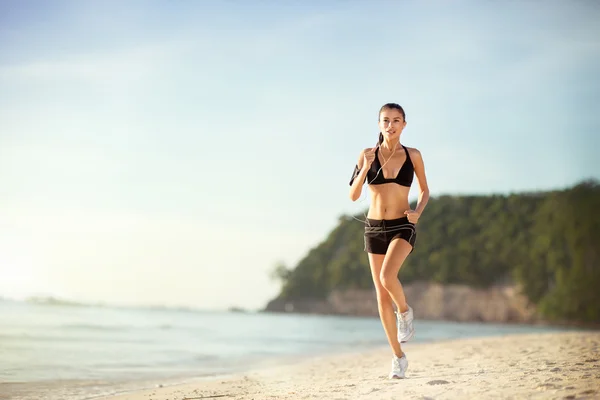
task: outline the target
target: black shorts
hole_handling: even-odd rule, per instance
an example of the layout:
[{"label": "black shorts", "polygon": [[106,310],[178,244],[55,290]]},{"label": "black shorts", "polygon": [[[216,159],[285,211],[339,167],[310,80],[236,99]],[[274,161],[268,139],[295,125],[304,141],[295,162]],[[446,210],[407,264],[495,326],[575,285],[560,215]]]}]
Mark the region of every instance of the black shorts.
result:
[{"label": "black shorts", "polygon": [[405,239],[414,249],[416,238],[416,228],[414,224],[409,222],[407,217],[390,220],[379,220],[366,218],[364,238],[366,252],[376,254],[385,254],[392,240],[399,238]]}]

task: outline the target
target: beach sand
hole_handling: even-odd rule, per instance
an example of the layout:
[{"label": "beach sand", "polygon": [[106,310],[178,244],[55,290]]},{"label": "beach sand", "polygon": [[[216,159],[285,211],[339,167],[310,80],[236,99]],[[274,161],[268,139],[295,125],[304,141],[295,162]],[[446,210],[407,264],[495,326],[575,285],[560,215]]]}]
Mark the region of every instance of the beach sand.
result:
[{"label": "beach sand", "polygon": [[404,344],[403,349],[407,355],[409,365],[405,379],[387,380],[391,364],[391,352],[386,348],[357,353],[306,359],[293,365],[264,368],[225,379],[217,379],[135,392],[106,398],[102,400],[165,400],[238,399],[242,400],[279,399],[510,399],[600,399],[600,332],[578,332],[530,334],[456,340],[430,343]]}]

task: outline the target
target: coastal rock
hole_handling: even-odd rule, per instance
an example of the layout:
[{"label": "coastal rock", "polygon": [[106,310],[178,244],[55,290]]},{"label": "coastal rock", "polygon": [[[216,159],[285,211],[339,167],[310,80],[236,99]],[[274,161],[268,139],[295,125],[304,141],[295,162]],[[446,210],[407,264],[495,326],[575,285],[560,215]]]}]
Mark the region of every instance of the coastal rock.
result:
[{"label": "coastal rock", "polygon": [[[485,289],[474,288],[464,285],[418,282],[403,285],[406,297],[419,319],[465,321],[494,322],[509,322],[530,323],[539,321],[535,307],[528,303],[527,299],[513,286],[495,286]],[[288,300],[277,298],[269,302],[264,311],[275,312],[283,312],[364,316],[378,316],[378,311],[375,290],[333,290],[326,299],[310,299]]]}]

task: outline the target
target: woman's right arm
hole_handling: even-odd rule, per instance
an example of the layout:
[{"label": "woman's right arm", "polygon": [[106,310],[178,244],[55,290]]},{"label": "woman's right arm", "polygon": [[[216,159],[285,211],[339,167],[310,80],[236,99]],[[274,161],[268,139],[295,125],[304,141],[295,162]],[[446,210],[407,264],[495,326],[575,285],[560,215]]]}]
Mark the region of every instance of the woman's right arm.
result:
[{"label": "woman's right arm", "polygon": [[350,182],[350,198],[353,202],[359,199],[361,195],[362,191],[362,187],[365,181],[369,166],[365,166],[365,152],[367,149],[361,151]]}]

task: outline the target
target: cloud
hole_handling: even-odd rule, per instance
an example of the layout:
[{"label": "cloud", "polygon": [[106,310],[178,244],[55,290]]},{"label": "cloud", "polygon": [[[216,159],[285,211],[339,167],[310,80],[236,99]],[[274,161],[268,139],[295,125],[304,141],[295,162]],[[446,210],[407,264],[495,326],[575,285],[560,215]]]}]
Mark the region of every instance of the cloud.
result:
[{"label": "cloud", "polygon": [[160,43],[158,44],[149,44],[102,54],[87,53],[64,56],[58,59],[48,59],[13,65],[3,65],[0,69],[0,79],[7,81],[17,80],[66,81],[88,80],[101,83],[114,80],[119,80],[125,82],[147,79],[158,73],[182,48],[181,43]]}]

